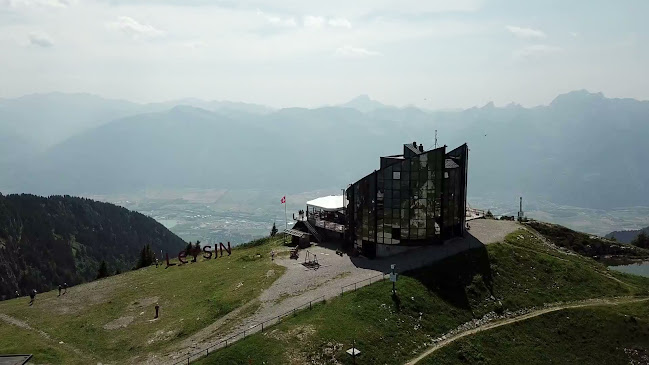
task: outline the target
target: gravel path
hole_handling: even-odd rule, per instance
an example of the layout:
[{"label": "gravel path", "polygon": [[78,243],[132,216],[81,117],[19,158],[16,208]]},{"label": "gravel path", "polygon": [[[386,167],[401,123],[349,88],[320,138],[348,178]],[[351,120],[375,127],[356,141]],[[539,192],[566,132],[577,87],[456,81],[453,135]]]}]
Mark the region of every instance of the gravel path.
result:
[{"label": "gravel path", "polygon": [[503,241],[506,235],[520,228],[525,228],[515,221],[506,221],[482,219],[469,221],[470,228],[469,233],[473,235],[477,239],[483,243],[486,244],[494,243]]},{"label": "gravel path", "polygon": [[625,304],[649,300],[649,298],[630,298],[626,297],[624,298],[598,299],[594,299],[565,304],[558,305],[530,311],[520,315],[482,324],[476,327],[463,331],[457,332],[451,335],[446,335],[442,336],[441,341],[437,342],[415,358],[407,362],[406,365],[414,365],[436,351],[460,339],[474,334],[480,332],[522,321],[545,314],[561,310],[576,308],[595,306]]},{"label": "gravel path", "polygon": [[[389,272],[391,264],[397,264],[397,271],[401,272],[425,266],[468,249],[480,247],[485,244],[502,241],[506,235],[521,227],[516,222],[489,220],[472,220],[468,237],[453,239],[441,245],[413,249],[404,253],[385,258],[369,259],[361,257],[338,256],[333,249],[317,245],[305,250],[300,250],[299,260],[291,260],[283,255],[275,259],[276,263],[287,268],[284,274],[259,296],[261,307],[251,316],[241,319],[236,317],[242,311],[238,310],[191,336],[186,340],[167,351],[166,356],[149,358],[148,364],[172,364],[188,357],[188,355],[205,350],[214,346],[219,347],[222,340],[245,330],[247,334],[262,330],[259,326],[252,328],[257,324],[284,314],[311,301],[319,301],[323,297],[328,300],[341,294],[341,287],[352,284],[345,291],[354,290],[353,284],[358,283],[355,287],[361,287],[375,281],[380,279],[380,275]],[[316,256],[320,266],[317,270],[309,269],[302,265],[307,252]],[[227,321],[240,321],[223,333],[218,330]]]}]

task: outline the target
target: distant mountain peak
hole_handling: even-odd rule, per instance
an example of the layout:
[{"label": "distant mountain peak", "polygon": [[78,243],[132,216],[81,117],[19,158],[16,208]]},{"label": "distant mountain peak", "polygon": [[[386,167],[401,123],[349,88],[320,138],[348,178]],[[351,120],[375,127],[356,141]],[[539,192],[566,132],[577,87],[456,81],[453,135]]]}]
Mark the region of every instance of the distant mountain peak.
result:
[{"label": "distant mountain peak", "polygon": [[370,98],[368,94],[361,94],[348,102],[340,105],[343,107],[352,108],[364,113],[371,112],[378,109],[388,108],[390,107]]},{"label": "distant mountain peak", "polygon": [[601,101],[606,99],[602,92],[592,93],[585,89],[581,89],[558,95],[550,104],[552,106],[565,105],[579,103],[579,104],[588,103],[593,103]]},{"label": "distant mountain peak", "polygon": [[495,107],[494,103],[495,102],[491,101],[489,102],[482,107],[481,109],[494,109]]}]

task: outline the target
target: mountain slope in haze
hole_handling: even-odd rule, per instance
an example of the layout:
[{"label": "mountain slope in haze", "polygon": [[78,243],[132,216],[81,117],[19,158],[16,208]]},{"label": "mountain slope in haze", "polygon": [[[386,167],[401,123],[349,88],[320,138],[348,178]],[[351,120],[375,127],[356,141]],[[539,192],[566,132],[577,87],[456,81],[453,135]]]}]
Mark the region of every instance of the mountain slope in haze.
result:
[{"label": "mountain slope in haze", "polygon": [[649,205],[649,170],[643,167],[649,151],[649,102],[630,99],[609,99],[600,94],[582,90],[560,95],[549,105],[530,108],[513,105],[498,108],[492,104],[467,110],[426,112],[416,108],[378,108],[365,112],[350,107],[288,108],[264,114],[243,112],[223,113],[185,106],[159,112],[135,115],[108,123],[70,138],[28,161],[5,168],[6,173],[0,176],[0,188],[12,192],[28,191],[44,194],[125,192],[158,187],[235,188],[279,188],[289,192],[300,192],[323,188],[343,188],[379,167],[379,156],[401,153],[403,144],[416,141],[428,149],[433,147],[435,130],[438,130],[438,144],[453,148],[466,142],[470,146],[469,169],[469,195],[505,199],[520,196],[537,198],[566,205],[602,209],[630,206]]},{"label": "mountain slope in haze", "polygon": [[226,114],[236,115],[240,113],[261,114],[270,113],[273,109],[265,106],[249,103],[222,101],[208,101],[192,98],[156,103],[142,104],[122,100],[108,99],[95,95],[83,93],[71,94],[54,92],[56,93],[34,94],[12,99],[0,99],[0,136],[7,134],[15,135],[22,140],[20,145],[13,146],[12,151],[21,146],[26,147],[19,151],[37,150],[41,151],[63,141],[68,138],[117,119],[144,113],[165,111],[179,105],[184,105],[197,107]]},{"label": "mountain slope in haze", "polygon": [[11,131],[41,149],[56,144],[76,134],[93,128],[118,118],[143,112],[144,110],[140,105],[126,101],[105,99],[91,94],[77,94],[50,93],[46,94],[33,94],[14,99],[0,99],[0,131]]},{"label": "mountain slope in haze", "polygon": [[135,264],[144,245],[149,244],[154,251],[177,252],[184,247],[185,242],[151,218],[115,205],[69,196],[52,196],[48,198],[25,194],[4,196],[0,193],[0,298],[12,296],[16,290],[24,295],[34,288],[40,292],[52,289],[65,282],[72,285],[95,279],[101,260],[106,261],[110,272],[130,270]]},{"label": "mountain slope in haze", "polygon": [[621,242],[626,243],[631,243],[642,231],[649,235],[649,226],[641,229],[636,230],[632,230],[614,231],[606,235],[605,237],[610,239],[614,239]]}]

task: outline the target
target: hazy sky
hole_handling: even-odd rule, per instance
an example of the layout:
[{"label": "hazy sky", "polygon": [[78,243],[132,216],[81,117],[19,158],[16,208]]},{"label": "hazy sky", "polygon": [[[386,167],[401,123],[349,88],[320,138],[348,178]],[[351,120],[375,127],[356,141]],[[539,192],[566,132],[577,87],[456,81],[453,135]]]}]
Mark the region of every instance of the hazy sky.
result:
[{"label": "hazy sky", "polygon": [[13,97],[41,91],[88,92],[107,97],[149,102],[187,97],[254,102],[275,106],[313,106],[343,102],[362,93],[394,106],[412,104],[429,108],[471,107],[493,100],[498,106],[514,101],[527,106],[548,103],[559,93],[584,88],[610,96],[649,99],[648,1],[546,0],[399,0],[335,0],[319,1],[297,0],[166,0],[113,1],[71,0],[0,0],[0,97]]}]

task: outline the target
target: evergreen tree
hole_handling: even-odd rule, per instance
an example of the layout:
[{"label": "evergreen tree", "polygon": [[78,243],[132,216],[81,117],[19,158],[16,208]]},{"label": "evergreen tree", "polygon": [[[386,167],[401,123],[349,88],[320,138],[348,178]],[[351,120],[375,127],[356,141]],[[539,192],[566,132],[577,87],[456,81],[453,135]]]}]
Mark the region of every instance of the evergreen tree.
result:
[{"label": "evergreen tree", "polygon": [[102,260],[99,267],[97,277],[97,279],[99,279],[110,276],[109,275],[107,265],[105,261],[103,260]]},{"label": "evergreen tree", "polygon": [[637,237],[631,242],[634,245],[638,247],[645,248],[649,248],[649,236],[643,231],[641,231]]},{"label": "evergreen tree", "polygon": [[185,252],[187,256],[191,255],[192,250],[193,246],[191,242],[192,241],[189,241],[186,246],[185,251]]},{"label": "evergreen tree", "polygon": [[136,269],[149,266],[153,263],[155,262],[155,255],[151,248],[149,244],[146,244],[142,249],[140,253],[140,257],[137,264]]},{"label": "evergreen tree", "polygon": [[271,238],[272,237],[276,235],[278,231],[278,228],[277,230],[276,225],[274,221],[270,234]]}]

